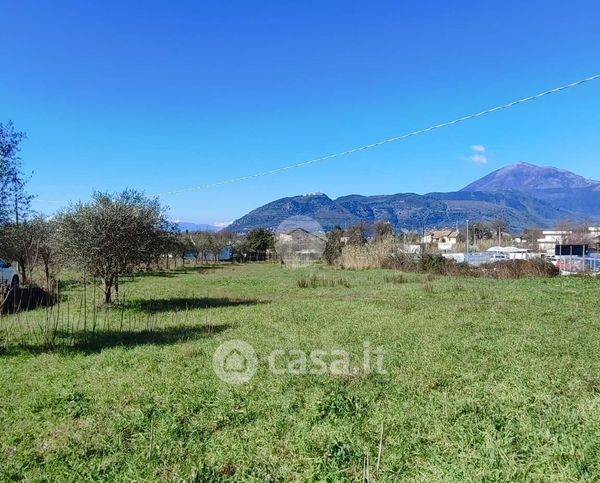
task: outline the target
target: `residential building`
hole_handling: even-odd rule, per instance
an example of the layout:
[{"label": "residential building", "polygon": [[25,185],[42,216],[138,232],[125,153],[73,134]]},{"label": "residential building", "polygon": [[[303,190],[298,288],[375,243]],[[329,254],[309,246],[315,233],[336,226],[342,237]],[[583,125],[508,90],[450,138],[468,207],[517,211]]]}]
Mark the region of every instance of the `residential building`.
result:
[{"label": "residential building", "polygon": [[459,232],[455,230],[451,229],[444,229],[440,230],[434,230],[428,233],[422,238],[422,242],[426,244],[437,244],[438,249],[443,250],[451,250],[458,242]]},{"label": "residential building", "polygon": [[537,240],[539,247],[539,251],[546,252],[552,255],[554,254],[556,245],[559,245],[567,243],[569,238],[572,234],[572,231],[564,230],[547,230],[542,232],[543,237]]}]

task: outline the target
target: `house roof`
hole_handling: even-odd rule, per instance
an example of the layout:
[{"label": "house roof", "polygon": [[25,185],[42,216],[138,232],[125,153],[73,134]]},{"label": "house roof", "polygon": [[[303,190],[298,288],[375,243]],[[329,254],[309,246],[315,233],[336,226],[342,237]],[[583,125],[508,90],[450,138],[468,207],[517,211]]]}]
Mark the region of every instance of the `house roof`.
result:
[{"label": "house roof", "polygon": [[296,228],[284,234],[291,237],[298,237],[307,238],[312,237],[326,242],[326,236],[322,233],[314,232],[310,232],[300,227],[301,228]]},{"label": "house roof", "polygon": [[447,229],[443,230],[433,230],[430,234],[432,238],[453,238],[458,237],[459,233],[455,230]]}]

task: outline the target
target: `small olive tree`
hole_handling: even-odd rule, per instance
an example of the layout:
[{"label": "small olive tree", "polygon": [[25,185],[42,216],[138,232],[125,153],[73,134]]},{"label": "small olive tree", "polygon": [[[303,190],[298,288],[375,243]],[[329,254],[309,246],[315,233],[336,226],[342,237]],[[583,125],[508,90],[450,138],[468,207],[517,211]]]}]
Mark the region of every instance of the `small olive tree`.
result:
[{"label": "small olive tree", "polygon": [[53,289],[57,287],[58,276],[64,261],[60,240],[58,236],[58,222],[54,219],[37,218],[34,222],[36,226],[36,230],[40,237],[38,248],[38,260],[43,269],[47,289]]},{"label": "small olive tree", "polygon": [[337,226],[327,234],[327,239],[323,256],[327,264],[334,265],[341,258],[343,243],[342,244],[343,230],[338,226]]},{"label": "small olive tree", "polygon": [[197,255],[196,261],[199,257],[206,263],[208,260],[208,256],[212,250],[212,234],[208,232],[201,231],[190,234],[191,239],[196,251]]},{"label": "small olive tree", "polygon": [[50,221],[46,220],[42,216],[38,216],[27,220],[23,220],[18,224],[14,222],[5,225],[0,228],[0,255],[10,261],[17,261],[22,283],[25,284],[31,282],[33,272],[40,262],[51,261],[44,257],[47,253],[52,240],[52,235],[50,231]]},{"label": "small olive tree", "polygon": [[147,262],[163,245],[156,240],[168,238],[164,236],[170,226],[166,218],[165,210],[161,207],[157,198],[149,198],[136,191],[127,190],[114,195],[96,192],[89,203],[77,203],[58,217],[58,231],[64,252],[68,259],[86,273],[101,280],[103,284],[105,304],[111,303],[113,287],[118,289],[118,281],[120,276],[131,273],[143,263]]}]

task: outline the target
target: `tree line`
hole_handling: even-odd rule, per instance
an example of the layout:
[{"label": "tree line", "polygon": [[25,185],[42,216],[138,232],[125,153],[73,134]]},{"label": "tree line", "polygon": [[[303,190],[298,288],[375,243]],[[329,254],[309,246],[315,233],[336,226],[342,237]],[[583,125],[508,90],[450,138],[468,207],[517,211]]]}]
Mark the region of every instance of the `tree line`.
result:
[{"label": "tree line", "polygon": [[243,259],[249,254],[264,253],[273,247],[274,235],[267,230],[255,230],[242,239],[228,233],[180,233],[175,224],[168,220],[166,208],[154,197],[149,197],[138,191],[127,190],[114,194],[95,192],[89,201],[74,203],[51,217],[36,214],[31,208],[32,196],[26,192],[27,177],[23,172],[19,155],[21,143],[26,137],[25,133],[17,131],[12,122],[0,125],[0,257],[12,262],[17,262],[21,281],[25,285],[32,280],[34,271],[41,270],[47,290],[55,289],[59,274],[64,267],[77,268],[85,277],[102,281],[104,292],[104,302],[110,303],[118,292],[120,278],[139,270],[150,269],[186,260],[190,256],[202,261],[218,260],[220,252],[229,245]]}]

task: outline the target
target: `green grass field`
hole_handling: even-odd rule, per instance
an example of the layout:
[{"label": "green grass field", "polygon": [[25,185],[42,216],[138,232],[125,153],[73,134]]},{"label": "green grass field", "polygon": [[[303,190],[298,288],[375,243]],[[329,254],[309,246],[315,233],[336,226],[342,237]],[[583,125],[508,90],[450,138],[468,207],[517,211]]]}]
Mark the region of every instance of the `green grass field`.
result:
[{"label": "green grass field", "polygon": [[[44,309],[0,318],[0,381],[0,480],[59,481],[266,481],[358,481],[368,475],[372,481],[597,481],[600,477],[600,280],[577,278],[505,280],[433,278],[409,273],[401,277],[384,270],[346,271],[317,267],[295,270],[268,264],[190,268],[160,275],[141,276],[122,284],[123,309],[96,310],[88,288],[88,312],[82,317],[82,286],[69,284],[59,314]],[[365,340],[374,348],[382,345],[385,374],[272,374],[266,361],[273,350],[344,350],[352,353],[352,364],[361,360]],[[252,344],[260,360],[256,375],[247,384],[231,385],[218,380],[213,370],[212,357],[219,344],[236,338]],[[51,320],[56,320],[55,348],[47,348]],[[317,275],[315,286],[298,287],[298,279]]]}]

